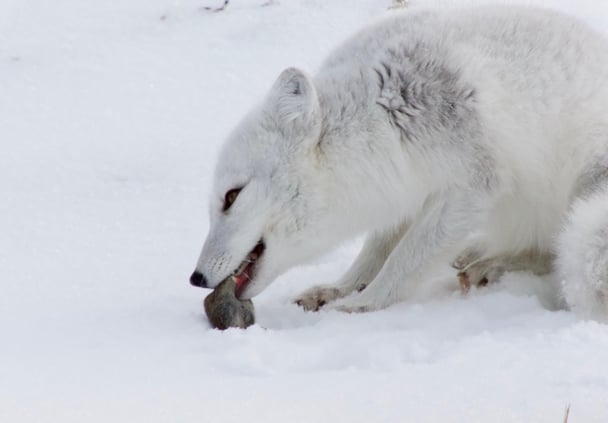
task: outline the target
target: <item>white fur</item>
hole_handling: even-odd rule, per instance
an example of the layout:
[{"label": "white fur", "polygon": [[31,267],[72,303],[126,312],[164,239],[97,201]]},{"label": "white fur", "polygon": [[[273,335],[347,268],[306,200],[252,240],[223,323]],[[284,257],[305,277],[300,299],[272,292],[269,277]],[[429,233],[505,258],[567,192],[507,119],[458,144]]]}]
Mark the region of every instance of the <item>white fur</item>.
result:
[{"label": "white fur", "polygon": [[[369,239],[354,265],[336,285],[314,288],[298,298],[303,307],[313,309],[342,297],[335,306],[348,311],[378,309],[408,297],[424,277],[420,273],[429,262],[448,251],[475,250],[475,261],[509,263],[504,257],[550,257],[558,232],[573,201],[607,182],[608,120],[608,44],[604,38],[575,19],[556,13],[528,7],[487,6],[478,8],[401,14],[360,32],[335,51],[313,79],[297,69],[284,70],[267,97],[237,127],[220,154],[210,208],[211,228],[197,266],[212,288],[233,271],[261,237],[267,248],[243,297],[256,295],[289,267],[302,263],[355,235],[369,232]],[[221,211],[225,192],[236,187],[244,187],[233,207],[226,213]]]},{"label": "white fur", "polygon": [[566,225],[557,242],[558,258],[556,262],[558,273],[561,277],[563,294],[570,307],[581,316],[591,318],[608,321],[608,189],[604,188],[588,198],[581,199],[575,203]]}]

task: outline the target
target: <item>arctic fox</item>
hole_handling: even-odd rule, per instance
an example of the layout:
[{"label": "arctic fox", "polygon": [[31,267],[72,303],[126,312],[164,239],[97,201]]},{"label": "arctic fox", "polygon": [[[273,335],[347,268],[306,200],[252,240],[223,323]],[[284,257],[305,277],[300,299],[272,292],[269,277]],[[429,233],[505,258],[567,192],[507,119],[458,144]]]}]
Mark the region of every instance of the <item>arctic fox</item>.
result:
[{"label": "arctic fox", "polygon": [[519,6],[487,6],[470,9],[411,12],[392,17],[358,33],[333,52],[314,78],[293,67],[283,71],[265,99],[246,116],[222,148],[216,171],[210,205],[210,230],[190,282],[195,286],[214,287],[229,276],[234,277],[240,298],[254,297],[290,267],[305,262],[349,238],[365,233],[369,235],[356,261],[337,283],[313,288],[296,299],[305,309],[314,310],[330,302],[343,311],[366,311],[379,309],[408,298],[424,277],[422,269],[437,257],[451,254],[458,272],[472,283],[496,280],[504,271],[529,269],[537,273],[560,271],[567,303],[582,314],[608,315],[608,188],[608,120],[608,42],[599,34],[574,18],[546,10]]}]

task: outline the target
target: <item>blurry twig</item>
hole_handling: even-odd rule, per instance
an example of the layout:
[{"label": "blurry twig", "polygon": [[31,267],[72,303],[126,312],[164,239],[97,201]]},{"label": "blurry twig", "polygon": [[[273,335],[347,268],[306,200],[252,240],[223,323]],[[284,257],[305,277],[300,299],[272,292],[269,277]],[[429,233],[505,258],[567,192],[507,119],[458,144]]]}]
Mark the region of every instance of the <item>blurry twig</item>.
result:
[{"label": "blurry twig", "polygon": [[212,12],[219,12],[224,10],[227,6],[229,2],[229,0],[224,0],[224,2],[222,6],[216,8],[214,7],[210,7],[206,6],[201,9]]},{"label": "blurry twig", "polygon": [[570,403],[567,407],[565,412],[564,423],[568,423],[570,408]]}]

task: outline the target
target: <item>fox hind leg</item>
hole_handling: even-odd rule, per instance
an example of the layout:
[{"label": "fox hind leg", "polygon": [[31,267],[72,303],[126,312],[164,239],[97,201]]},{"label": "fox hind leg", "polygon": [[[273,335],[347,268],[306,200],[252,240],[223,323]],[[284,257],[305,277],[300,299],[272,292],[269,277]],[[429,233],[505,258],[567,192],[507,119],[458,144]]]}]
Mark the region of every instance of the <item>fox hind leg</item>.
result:
[{"label": "fox hind leg", "polygon": [[585,318],[591,318],[608,322],[608,185],[576,201],[572,207],[563,230],[559,235],[556,245],[557,258],[556,262],[557,272],[562,284],[562,293],[569,307],[577,314]]},{"label": "fox hind leg", "polygon": [[497,282],[505,272],[520,271],[530,271],[537,275],[543,275],[551,272],[553,268],[554,256],[551,252],[543,252],[535,250],[529,250],[517,253],[509,254],[504,254],[488,258],[483,257],[482,248],[471,248],[464,251],[457,259],[452,262],[452,267],[458,270],[458,277],[461,288],[466,291],[472,286],[483,286]]}]

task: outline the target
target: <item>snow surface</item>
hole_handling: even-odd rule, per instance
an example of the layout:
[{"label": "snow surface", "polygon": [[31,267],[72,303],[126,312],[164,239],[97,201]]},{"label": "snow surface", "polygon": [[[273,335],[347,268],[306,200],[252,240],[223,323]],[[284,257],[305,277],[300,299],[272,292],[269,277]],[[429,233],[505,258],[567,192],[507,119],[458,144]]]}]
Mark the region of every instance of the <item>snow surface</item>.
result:
[{"label": "snow surface", "polygon": [[[376,313],[351,316],[334,312],[306,313],[289,303],[293,296],[310,285],[333,280],[347,267],[360,244],[348,244],[310,266],[292,270],[255,300],[258,324],[247,330],[212,331],[201,309],[204,292],[187,284],[207,230],[207,195],[218,146],[238,119],[263,95],[283,67],[295,65],[314,72],[331,48],[365,24],[389,13],[389,0],[282,0],[262,7],[263,0],[233,0],[223,13],[207,13],[199,8],[215,4],[212,0],[48,1],[1,0],[0,5],[0,130],[3,146],[0,156],[0,277],[0,422],[408,422],[562,422],[567,404],[571,405],[570,422],[608,422],[608,327],[559,309],[551,282],[523,274],[508,274],[500,285],[461,296],[453,278],[440,277],[415,299]],[[608,5],[604,0],[546,1],[540,3],[570,11],[608,33]],[[448,1],[410,0],[410,9],[455,4]]]}]

